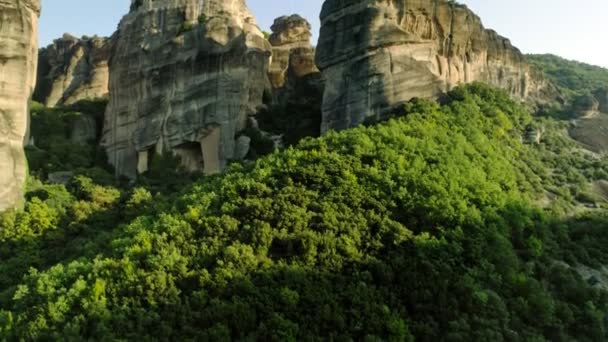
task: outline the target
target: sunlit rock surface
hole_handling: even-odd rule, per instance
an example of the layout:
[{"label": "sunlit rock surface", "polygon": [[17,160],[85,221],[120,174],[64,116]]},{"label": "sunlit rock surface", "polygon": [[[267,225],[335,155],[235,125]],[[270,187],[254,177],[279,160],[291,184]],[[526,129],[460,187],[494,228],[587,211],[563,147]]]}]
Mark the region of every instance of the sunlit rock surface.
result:
[{"label": "sunlit rock surface", "polygon": [[247,126],[248,116],[253,115],[262,103],[264,90],[269,88],[267,75],[270,56],[270,46],[243,0],[133,0],[130,13],[123,18],[116,33],[110,65],[110,99],[105,119],[103,141],[109,160],[115,167],[118,174],[134,178],[138,172],[145,172],[155,153],[172,153],[180,156],[186,168],[211,174],[221,171],[228,161],[236,157],[236,134]]},{"label": "sunlit rock surface", "polygon": [[523,55],[505,38],[492,31],[484,28],[479,17],[464,6],[445,0],[326,0],[321,13],[322,26],[316,53],[317,66],[323,71],[326,81],[323,105],[323,118],[322,131],[348,128],[363,122],[367,117],[382,117],[398,105],[414,97],[433,97],[462,83],[481,81],[503,88],[516,98],[524,99],[535,94],[542,94],[546,85],[544,81],[535,79]]},{"label": "sunlit rock surface", "polygon": [[23,193],[27,172],[27,164],[23,148],[28,128],[28,101],[34,89],[37,63],[37,23],[40,10],[40,0],[0,0],[0,170],[0,211],[19,206],[22,202]]},{"label": "sunlit rock surface", "polygon": [[66,33],[62,38],[56,39],[52,44],[40,50],[38,68],[38,78],[34,95],[35,100],[51,107],[59,105],[68,105],[81,100],[88,99],[103,98],[108,96],[109,69],[108,65],[111,48],[111,40],[107,38],[95,37],[90,38],[84,37],[80,39]]},{"label": "sunlit rock surface", "polygon": [[269,73],[271,83],[274,89],[280,89],[285,87],[289,81],[309,75],[319,73],[314,61],[315,51],[311,43],[311,26],[307,20],[296,14],[293,15],[280,17],[275,20],[271,28],[272,30],[269,40],[272,46],[272,61]]}]

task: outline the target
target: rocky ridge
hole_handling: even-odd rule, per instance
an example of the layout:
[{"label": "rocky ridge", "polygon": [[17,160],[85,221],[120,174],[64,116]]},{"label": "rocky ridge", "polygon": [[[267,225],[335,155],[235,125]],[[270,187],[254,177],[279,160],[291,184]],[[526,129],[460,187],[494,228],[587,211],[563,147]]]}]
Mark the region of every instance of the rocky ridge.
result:
[{"label": "rocky ridge", "polygon": [[27,164],[23,148],[29,126],[28,101],[34,89],[37,63],[37,23],[40,12],[40,0],[0,0],[0,170],[0,211],[18,206],[22,202],[23,192],[27,175]]},{"label": "rocky ridge", "polygon": [[463,83],[482,81],[506,90],[515,98],[524,99],[537,94],[544,96],[553,90],[546,90],[547,82],[535,77],[521,52],[511,44],[509,40],[499,35],[494,31],[485,29],[479,17],[465,6],[446,0],[406,0],[390,1],[368,0],[325,0],[321,15],[322,25],[316,55],[317,65],[323,72],[327,81],[324,95],[322,131],[348,128],[363,122],[368,117],[378,118],[391,111],[400,104],[414,97],[433,97]]},{"label": "rocky ridge", "polygon": [[110,97],[105,119],[103,140],[109,159],[119,174],[132,178],[147,170],[153,154],[170,152],[181,157],[182,163],[187,169],[211,174],[221,171],[230,159],[236,158],[236,134],[247,126],[248,116],[254,114],[262,103],[263,93],[267,87],[267,73],[270,55],[270,47],[243,0],[133,0],[130,13],[123,18],[119,26],[110,64]]},{"label": "rocky ridge", "polygon": [[49,46],[39,51],[38,74],[38,80],[34,94],[34,99],[50,107],[58,105],[68,105],[83,99],[103,98],[108,96],[109,70],[108,66],[111,48],[111,40],[107,38],[95,37],[84,37],[80,39],[67,34],[61,38],[57,39]]}]

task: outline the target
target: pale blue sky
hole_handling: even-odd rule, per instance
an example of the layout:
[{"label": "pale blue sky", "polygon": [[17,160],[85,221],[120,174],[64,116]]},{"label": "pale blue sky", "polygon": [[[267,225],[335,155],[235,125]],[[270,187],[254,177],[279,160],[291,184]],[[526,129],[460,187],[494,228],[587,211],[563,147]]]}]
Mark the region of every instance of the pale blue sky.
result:
[{"label": "pale blue sky", "polygon": [[[468,5],[481,17],[486,27],[491,28],[512,40],[513,44],[526,53],[542,53],[549,52],[568,58],[608,67],[608,46],[605,41],[605,30],[604,23],[608,10],[608,0],[458,0]],[[45,46],[65,32],[69,32],[77,36],[86,35],[110,35],[115,29],[120,18],[127,12],[130,0],[43,0],[43,11],[40,21],[40,45]],[[248,0],[247,3],[255,15],[262,29],[267,30],[275,17],[286,14],[299,13],[311,21],[316,32],[318,28],[318,17],[323,0]]]}]

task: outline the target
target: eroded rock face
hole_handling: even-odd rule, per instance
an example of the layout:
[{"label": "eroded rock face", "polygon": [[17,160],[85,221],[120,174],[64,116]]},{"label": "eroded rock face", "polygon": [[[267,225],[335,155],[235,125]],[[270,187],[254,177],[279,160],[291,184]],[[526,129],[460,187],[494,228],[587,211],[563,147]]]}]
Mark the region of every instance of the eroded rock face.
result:
[{"label": "eroded rock face", "polygon": [[323,76],[316,66],[315,61],[315,50],[311,43],[311,26],[307,20],[296,14],[289,16],[285,16],[275,19],[269,41],[272,46],[272,60],[269,75],[273,90],[272,112],[269,116],[274,121],[283,121],[282,131],[288,144],[294,144],[304,137],[320,135],[321,110],[324,83]]},{"label": "eroded rock face", "polygon": [[283,88],[289,82],[289,78],[297,79],[312,74],[320,73],[314,62],[315,51],[310,41],[312,36],[310,23],[305,19],[295,13],[294,15],[280,17],[275,20],[271,28],[272,32],[268,40],[272,46],[272,61],[269,73],[271,84],[275,90]]},{"label": "eroded rock face", "polygon": [[542,93],[545,82],[535,80],[523,55],[505,38],[483,27],[480,18],[463,5],[453,4],[445,0],[326,0],[321,15],[322,26],[316,56],[317,65],[324,73],[326,80],[323,107],[323,118],[322,131],[347,128],[359,124],[369,117],[380,117],[402,103],[414,97],[433,97],[462,83],[481,81],[506,89],[513,97],[524,99],[532,93]]},{"label": "eroded rock face", "polygon": [[39,57],[38,80],[34,94],[35,100],[51,107],[58,105],[68,105],[83,99],[91,99],[108,97],[109,70],[108,65],[111,48],[111,41],[107,38],[96,37],[79,39],[66,33],[62,38],[56,40],[49,46],[40,50]]},{"label": "eroded rock face", "polygon": [[208,174],[219,172],[236,154],[236,137],[238,132],[246,127],[249,115],[253,115],[262,103],[264,89],[268,88],[268,67],[270,56],[270,47],[243,0],[133,0],[130,13],[123,18],[115,37],[110,65],[110,97],[105,119],[103,143],[108,153],[108,158],[119,174],[134,178],[137,172],[145,172],[154,153],[165,153],[169,151],[182,157],[182,161],[188,169],[203,171]]},{"label": "eroded rock face", "polygon": [[35,83],[37,60],[37,22],[40,11],[40,0],[0,0],[0,211],[15,207],[21,204],[27,172],[27,166],[23,148],[28,128],[28,101],[32,93]]}]

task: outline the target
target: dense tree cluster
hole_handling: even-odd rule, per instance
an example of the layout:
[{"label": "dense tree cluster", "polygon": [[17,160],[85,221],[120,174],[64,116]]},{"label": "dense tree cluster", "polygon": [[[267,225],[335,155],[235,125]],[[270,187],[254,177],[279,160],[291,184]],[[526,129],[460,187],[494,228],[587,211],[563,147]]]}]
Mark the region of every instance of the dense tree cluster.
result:
[{"label": "dense tree cluster", "polygon": [[97,136],[101,135],[99,129],[102,125],[104,112],[108,100],[100,99],[98,100],[84,100],[68,106],[55,108],[47,108],[36,102],[31,103],[31,130],[30,134],[33,139],[33,143],[26,147],[26,153],[28,158],[30,173],[39,178],[46,179],[50,173],[65,171],[69,171],[94,174],[101,177],[101,169],[108,168],[105,155],[99,148],[97,137],[93,137],[90,141],[75,141],[71,139],[76,121],[86,115],[92,118],[98,131],[93,133]]},{"label": "dense tree cluster", "polygon": [[[589,211],[581,216],[563,216],[564,203],[541,207],[537,204],[548,188],[570,183],[569,177],[603,177],[591,171],[598,165],[585,164],[586,174],[577,168],[569,176],[551,172],[545,162],[557,162],[560,149],[572,147],[557,138],[539,146],[522,144],[521,135],[535,121],[521,105],[512,102],[505,93],[477,83],[455,89],[439,104],[430,101],[412,100],[401,115],[385,122],[305,139],[296,146],[268,155],[249,165],[234,164],[224,175],[200,179],[177,192],[163,195],[144,187],[122,188],[98,185],[85,176],[76,176],[67,187],[32,181],[25,210],[0,216],[0,340],[24,339],[245,340],[280,341],[312,340],[479,341],[601,341],[607,338],[608,292],[591,286],[575,269],[578,262],[593,267],[608,261],[607,220],[603,211]],[[562,200],[575,205],[572,198]]]}]

